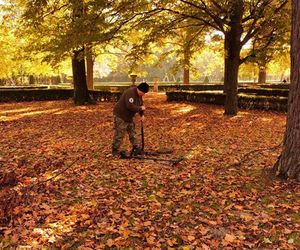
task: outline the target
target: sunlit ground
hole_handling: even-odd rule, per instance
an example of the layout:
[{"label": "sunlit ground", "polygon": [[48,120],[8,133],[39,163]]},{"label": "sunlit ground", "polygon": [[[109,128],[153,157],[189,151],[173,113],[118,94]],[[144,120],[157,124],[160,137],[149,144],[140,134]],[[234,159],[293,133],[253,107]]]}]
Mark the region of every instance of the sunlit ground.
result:
[{"label": "sunlit ground", "polygon": [[[299,186],[286,184],[276,180],[269,180],[262,174],[264,169],[270,169],[278,156],[285,126],[285,114],[242,110],[234,117],[223,116],[223,107],[204,104],[182,103],[168,103],[164,94],[149,93],[145,96],[146,114],[144,125],[146,151],[170,147],[173,151],[169,158],[185,157],[176,167],[164,162],[115,159],[110,156],[113,131],[112,103],[99,103],[93,106],[79,107],[68,101],[39,102],[0,104],[0,170],[16,171],[18,183],[13,189],[7,189],[0,195],[10,206],[6,213],[12,219],[0,228],[0,249],[187,249],[297,249],[299,238],[299,196]],[[141,141],[140,124],[137,119],[137,138]],[[122,148],[130,150],[127,137]]]}]

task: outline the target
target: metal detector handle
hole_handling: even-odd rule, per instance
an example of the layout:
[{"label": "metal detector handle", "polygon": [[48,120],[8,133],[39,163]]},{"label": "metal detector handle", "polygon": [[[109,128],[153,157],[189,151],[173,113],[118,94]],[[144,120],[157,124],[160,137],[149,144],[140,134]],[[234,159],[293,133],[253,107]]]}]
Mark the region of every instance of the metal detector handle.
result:
[{"label": "metal detector handle", "polygon": [[144,130],[143,121],[141,121],[141,137],[142,141],[141,150],[144,151]]},{"label": "metal detector handle", "polygon": [[141,117],[144,116],[144,110],[139,111],[139,114]]},{"label": "metal detector handle", "polygon": [[[141,149],[143,153],[144,150],[144,133],[143,120],[141,120],[141,144],[142,142]],[[141,110],[139,113],[139,114],[141,117],[144,116],[144,110]]]}]

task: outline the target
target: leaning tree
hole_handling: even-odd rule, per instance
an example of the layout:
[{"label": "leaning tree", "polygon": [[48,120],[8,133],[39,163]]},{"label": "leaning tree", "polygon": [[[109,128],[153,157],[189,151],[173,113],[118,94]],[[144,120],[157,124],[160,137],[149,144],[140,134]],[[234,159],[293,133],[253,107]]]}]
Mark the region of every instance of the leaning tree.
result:
[{"label": "leaning tree", "polygon": [[284,141],[283,148],[281,154],[274,167],[274,169],[279,176],[286,178],[295,178],[300,180],[300,111],[300,4],[299,0],[292,0],[292,23],[291,46],[291,82],[288,105],[287,121],[286,130],[284,137]]}]

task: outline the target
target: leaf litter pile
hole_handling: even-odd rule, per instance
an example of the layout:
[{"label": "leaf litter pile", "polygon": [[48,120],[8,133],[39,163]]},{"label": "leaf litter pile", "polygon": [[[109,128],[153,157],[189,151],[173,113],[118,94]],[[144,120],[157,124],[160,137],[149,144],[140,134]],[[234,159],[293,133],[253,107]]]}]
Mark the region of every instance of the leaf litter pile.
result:
[{"label": "leaf litter pile", "polygon": [[[294,181],[282,181],[269,173],[280,152],[286,119],[285,114],[269,112],[241,110],[236,117],[224,117],[222,107],[202,104],[167,102],[164,94],[150,93],[145,96],[146,114],[144,123],[145,150],[157,150],[171,147],[173,159],[182,155],[185,159],[176,165],[158,161],[114,158],[110,155],[113,130],[112,110],[115,103],[101,103],[89,106],[74,106],[72,101],[54,101],[0,104],[0,249],[184,249],[300,249],[300,184]],[[136,121],[137,138],[140,139],[140,122]],[[123,147],[130,151],[130,144],[126,137]]]}]

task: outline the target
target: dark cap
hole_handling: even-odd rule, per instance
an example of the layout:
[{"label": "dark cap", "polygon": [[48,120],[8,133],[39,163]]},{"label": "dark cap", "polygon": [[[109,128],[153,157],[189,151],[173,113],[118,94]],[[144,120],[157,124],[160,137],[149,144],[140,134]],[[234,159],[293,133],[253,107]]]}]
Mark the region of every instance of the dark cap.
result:
[{"label": "dark cap", "polygon": [[147,93],[149,90],[149,85],[145,82],[140,83],[137,87],[138,89],[144,93]]}]

